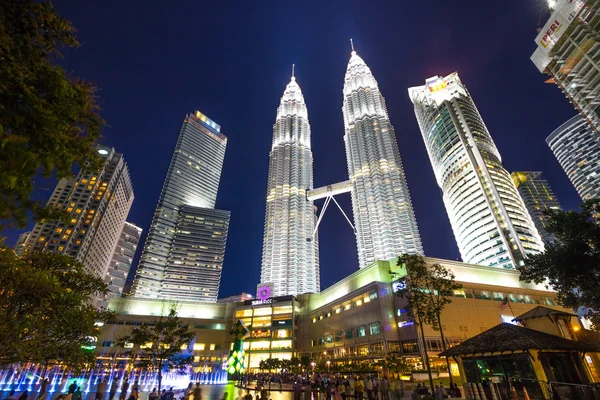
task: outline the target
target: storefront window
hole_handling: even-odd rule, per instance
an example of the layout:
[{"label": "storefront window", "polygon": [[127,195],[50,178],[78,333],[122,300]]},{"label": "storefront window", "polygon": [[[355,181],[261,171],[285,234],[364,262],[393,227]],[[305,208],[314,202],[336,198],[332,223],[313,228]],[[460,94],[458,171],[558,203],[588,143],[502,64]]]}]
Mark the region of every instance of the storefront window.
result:
[{"label": "storefront window", "polygon": [[359,346],[358,349],[358,355],[361,356],[368,356],[369,354],[368,344],[363,346]]},{"label": "storefront window", "polygon": [[271,337],[271,331],[269,330],[253,330],[251,334],[251,337],[254,338],[267,338]]},{"label": "storefront window", "polygon": [[272,313],[272,309],[269,305],[268,307],[264,307],[256,308],[254,310],[254,316],[262,316],[271,315]]},{"label": "storefront window", "polygon": [[274,350],[284,350],[291,349],[292,347],[292,341],[290,340],[282,340],[278,341],[273,341],[271,345],[271,349]]},{"label": "storefront window", "polygon": [[252,323],[254,328],[270,326],[271,324],[271,317],[254,317]]},{"label": "storefront window", "polygon": [[285,314],[292,313],[292,307],[291,305],[289,306],[282,306],[274,307],[273,310],[273,314]]},{"label": "storefront window", "polygon": [[253,313],[253,310],[251,309],[246,309],[244,310],[237,310],[235,314],[235,316],[236,318],[251,317]]},{"label": "storefront window", "polygon": [[251,342],[250,349],[253,350],[268,350],[270,347],[270,342],[268,341],[254,341],[256,342]]},{"label": "storefront window", "polygon": [[276,333],[275,337],[280,338],[286,338],[291,337],[291,330],[281,329],[280,329],[276,331]]}]

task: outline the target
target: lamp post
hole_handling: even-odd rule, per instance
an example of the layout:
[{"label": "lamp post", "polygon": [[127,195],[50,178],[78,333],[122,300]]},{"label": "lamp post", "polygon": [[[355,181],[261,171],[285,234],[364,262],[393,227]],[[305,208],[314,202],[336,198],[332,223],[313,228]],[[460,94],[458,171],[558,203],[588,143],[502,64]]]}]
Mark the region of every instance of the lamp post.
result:
[{"label": "lamp post", "polygon": [[312,363],[311,361],[311,364],[313,372],[314,373],[315,364],[314,360]]},{"label": "lamp post", "polygon": [[327,366],[327,370],[329,374],[329,369],[331,361],[327,360],[326,362]]}]

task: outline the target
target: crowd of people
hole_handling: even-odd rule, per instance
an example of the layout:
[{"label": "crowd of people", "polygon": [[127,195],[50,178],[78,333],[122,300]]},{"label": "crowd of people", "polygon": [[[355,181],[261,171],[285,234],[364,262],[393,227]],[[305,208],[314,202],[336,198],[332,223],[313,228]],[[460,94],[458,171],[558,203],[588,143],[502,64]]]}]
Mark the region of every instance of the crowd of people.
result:
[{"label": "crowd of people", "polygon": [[[242,376],[238,382],[239,386],[247,388],[255,381],[256,398],[249,392],[242,399],[247,400],[269,400],[268,391],[275,390],[292,390],[294,395],[294,400],[348,400],[352,399],[359,400],[397,400],[404,399],[407,392],[403,381],[395,377],[390,379],[369,374],[353,374],[346,376],[338,374],[301,374],[286,373],[282,374],[251,374]],[[429,395],[437,400],[462,397],[462,393],[456,384],[445,387],[441,383],[435,386],[435,391],[431,394],[426,386],[419,384],[410,393],[410,400],[417,400]]]},{"label": "crowd of people", "polygon": [[[107,379],[98,382],[94,396],[94,400],[115,400],[115,395],[119,392],[118,400],[141,400],[141,394],[139,381],[135,381],[132,385],[126,377],[120,384],[118,380],[114,380],[110,386]],[[81,388],[75,379],[68,387],[66,393],[56,393],[52,399],[48,390],[49,381],[46,378],[41,384],[39,393],[29,393],[28,389],[17,395],[14,390],[10,390],[9,395],[3,400],[83,400]],[[148,395],[148,400],[202,400],[202,389],[199,382],[195,384],[189,383],[188,388],[177,397],[173,387],[163,389],[159,392],[155,387]]]}]

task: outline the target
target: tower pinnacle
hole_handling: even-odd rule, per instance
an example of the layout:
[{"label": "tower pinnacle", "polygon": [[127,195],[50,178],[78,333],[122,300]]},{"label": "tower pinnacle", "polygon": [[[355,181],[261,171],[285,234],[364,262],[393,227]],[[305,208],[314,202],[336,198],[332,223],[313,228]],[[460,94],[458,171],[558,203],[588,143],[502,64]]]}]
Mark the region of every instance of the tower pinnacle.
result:
[{"label": "tower pinnacle", "polygon": [[292,74],[291,76],[292,80],[295,80],[295,64],[292,64]]},{"label": "tower pinnacle", "polygon": [[353,40],[351,37],[350,41],[352,50],[352,53],[350,54],[355,55],[356,53],[354,46],[353,41]]}]

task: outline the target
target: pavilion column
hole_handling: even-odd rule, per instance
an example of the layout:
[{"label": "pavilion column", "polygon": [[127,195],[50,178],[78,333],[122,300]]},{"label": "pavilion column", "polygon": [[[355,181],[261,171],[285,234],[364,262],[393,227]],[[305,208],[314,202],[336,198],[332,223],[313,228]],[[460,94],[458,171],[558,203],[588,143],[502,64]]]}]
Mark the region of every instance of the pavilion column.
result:
[{"label": "pavilion column", "polygon": [[540,359],[540,352],[536,350],[528,350],[531,355],[530,360],[537,380],[543,382],[539,382],[540,388],[545,398],[549,399],[549,392],[546,386],[549,381],[548,376],[547,378],[546,372],[542,363]]}]

